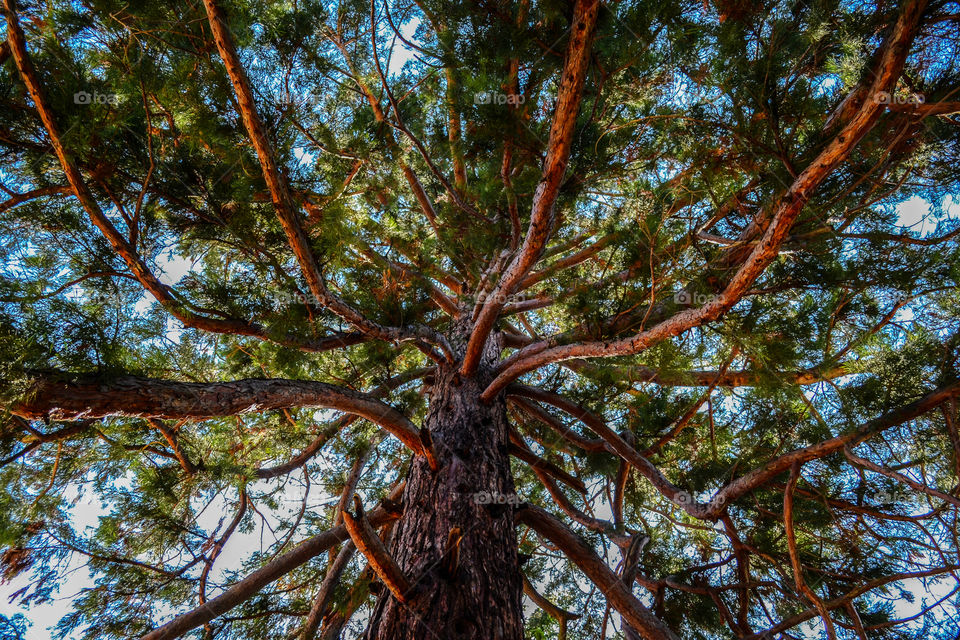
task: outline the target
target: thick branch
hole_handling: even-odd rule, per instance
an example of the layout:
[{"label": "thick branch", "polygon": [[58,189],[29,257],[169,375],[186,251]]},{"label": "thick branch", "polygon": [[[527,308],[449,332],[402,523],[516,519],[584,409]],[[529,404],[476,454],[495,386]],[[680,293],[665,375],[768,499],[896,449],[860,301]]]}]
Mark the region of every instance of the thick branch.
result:
[{"label": "thick branch", "polygon": [[418,454],[423,450],[417,430],[413,424],[397,410],[369,395],[346,388],[319,382],[276,379],[248,379],[226,382],[198,383],[182,382],[127,376],[107,380],[85,379],[66,381],[62,375],[37,378],[25,398],[10,407],[10,412],[27,419],[41,419],[72,420],[118,416],[170,419],[204,419],[293,407],[334,409],[363,417],[387,430]]},{"label": "thick branch", "polygon": [[701,307],[685,310],[636,335],[620,339],[553,346],[550,341],[533,344],[523,350],[509,367],[505,368],[481,396],[487,401],[518,376],[550,363],[582,357],[610,357],[638,353],[661,341],[674,337],[692,328],[717,319],[731,308],[746,294],[750,287],[776,257],[793,224],[816,189],[847,157],[852,150],[873,126],[882,113],[884,106],[876,97],[882,92],[891,92],[899,77],[927,0],[909,0],[904,6],[898,21],[880,49],[879,62],[865,100],[853,117],[796,179],[770,210],[775,212],[763,235],[722,291]]},{"label": "thick branch", "polygon": [[343,521],[349,535],[357,549],[366,557],[371,567],[398,601],[405,602],[411,588],[411,584],[397,563],[389,553],[364,512],[358,497],[354,496],[357,514],[352,514],[347,510],[342,510]]},{"label": "thick branch", "polygon": [[309,240],[301,225],[287,185],[282,176],[265,128],[257,112],[252,89],[235,47],[222,11],[214,0],[204,0],[208,21],[218,50],[234,88],[245,127],[256,152],[278,217],[311,291],[321,305],[352,325],[365,334],[390,341],[426,339],[431,342],[445,346],[445,342],[432,331],[424,327],[403,329],[383,326],[369,320],[358,311],[338,298],[329,291],[324,283],[320,267],[310,246]]},{"label": "thick branch", "polygon": [[592,39],[599,8],[598,0],[578,0],[575,5],[564,67],[559,86],[556,109],[553,118],[542,176],[534,194],[529,228],[520,250],[507,267],[492,295],[488,297],[478,316],[466,350],[461,369],[462,375],[472,375],[479,363],[488,337],[506,301],[541,257],[553,226],[555,204],[566,169],[589,63]]},{"label": "thick branch", "polygon": [[84,180],[71,154],[64,145],[53,110],[47,99],[26,48],[24,34],[14,9],[14,0],[4,0],[4,13],[7,25],[8,40],[18,70],[50,139],[51,144],[73,192],[92,222],[100,231],[145,289],[166,309],[186,326],[212,332],[252,336],[268,340],[267,333],[261,328],[241,320],[216,318],[198,315],[189,310],[152,272],[133,246],[105,215]]}]

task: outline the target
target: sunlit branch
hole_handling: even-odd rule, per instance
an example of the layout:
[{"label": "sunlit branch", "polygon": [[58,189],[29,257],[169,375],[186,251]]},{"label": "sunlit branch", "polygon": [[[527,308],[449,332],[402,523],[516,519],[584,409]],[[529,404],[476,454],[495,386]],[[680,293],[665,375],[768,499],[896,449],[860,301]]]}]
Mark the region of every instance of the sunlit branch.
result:
[{"label": "sunlit branch", "polygon": [[555,205],[568,160],[588,67],[592,39],[599,8],[598,0],[578,0],[575,5],[565,64],[559,86],[556,109],[552,121],[547,153],[541,180],[534,195],[528,231],[518,252],[504,271],[492,294],[487,299],[477,319],[460,368],[463,375],[472,375],[478,366],[488,337],[506,301],[540,258],[552,231]]},{"label": "sunlit branch", "polygon": [[290,246],[300,265],[311,291],[320,304],[367,335],[393,342],[412,340],[415,344],[423,340],[441,347],[449,359],[452,355],[445,339],[435,331],[425,327],[409,327],[403,328],[387,327],[371,321],[355,309],[331,293],[326,286],[320,267],[301,224],[286,182],[283,178],[265,128],[258,114],[249,80],[239,58],[223,12],[214,0],[204,0],[208,21],[218,50],[234,88],[244,125],[256,151],[276,211]]},{"label": "sunlit branch", "polygon": [[561,345],[531,345],[529,357],[522,350],[513,364],[502,371],[482,395],[487,401],[518,376],[550,363],[581,357],[607,357],[639,353],[657,343],[679,335],[687,330],[718,318],[735,305],[776,257],[793,224],[816,189],[845,159],[882,114],[884,106],[876,97],[880,92],[892,90],[901,73],[921,15],[926,5],[926,0],[911,0],[903,6],[900,16],[891,33],[881,46],[880,60],[874,72],[874,78],[866,97],[856,113],[777,200],[770,210],[775,212],[760,239],[740,265],[723,290],[703,306],[682,311],[636,335],[612,340]]},{"label": "sunlit branch", "polygon": [[[105,215],[83,178],[72,153],[65,146],[54,114],[27,51],[23,32],[13,6],[13,0],[4,0],[8,39],[17,68],[35,106],[72,191],[93,223],[100,231],[145,289],[170,313],[188,327],[211,332],[248,336],[263,339],[272,339],[262,327],[237,319],[217,318],[196,314],[166,285],[159,280],[133,246]],[[349,343],[332,342],[327,344],[313,344],[311,350],[321,351],[342,346]],[[296,340],[289,340],[288,344],[299,348],[302,343]]]},{"label": "sunlit branch", "polygon": [[356,513],[352,513],[348,510],[344,509],[341,513],[344,525],[357,550],[366,557],[371,567],[397,600],[405,603],[411,588],[411,583],[402,570],[387,550],[364,511],[359,496],[354,496],[354,500]]}]

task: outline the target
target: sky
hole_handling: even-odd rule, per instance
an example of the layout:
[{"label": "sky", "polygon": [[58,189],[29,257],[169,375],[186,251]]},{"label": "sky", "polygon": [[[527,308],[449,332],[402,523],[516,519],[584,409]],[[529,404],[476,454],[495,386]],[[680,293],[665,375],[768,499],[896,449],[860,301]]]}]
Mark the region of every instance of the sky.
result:
[{"label": "sky", "polygon": [[[52,601],[25,609],[9,602],[10,596],[26,585],[29,579],[29,572],[5,584],[0,584],[0,613],[11,617],[17,613],[23,613],[31,623],[25,636],[26,640],[52,640],[51,627],[69,611],[71,601],[83,590],[92,586],[93,582],[82,558],[75,556],[71,564],[72,571]],[[217,563],[220,568],[236,565],[238,561],[275,542],[268,528],[262,525],[248,533],[237,532],[227,543]],[[931,204],[918,196],[898,204],[897,211],[899,223],[904,229],[927,236],[934,231],[937,222],[930,216]],[[81,496],[71,510],[71,521],[78,531],[96,527],[99,518],[107,512],[105,506],[89,492]],[[190,258],[177,255],[171,251],[159,259],[162,282],[173,285],[191,270],[193,262]],[[935,589],[928,596],[919,580],[904,584],[918,596],[916,604],[898,601],[896,608],[898,615],[906,616],[917,612],[925,601],[929,602],[945,594],[941,589]],[[397,74],[412,56],[412,50],[397,41],[390,63],[389,74]],[[224,512],[228,513],[233,507],[215,504],[204,513],[198,524],[209,529],[214,528]],[[283,497],[289,510],[299,509],[303,497],[302,486],[292,482]],[[314,485],[308,504],[313,508],[319,508],[336,500],[336,496],[331,495]],[[952,220],[960,218],[960,197],[949,197],[942,206]],[[413,20],[402,25],[401,31],[406,39],[413,40],[419,21]],[[137,312],[145,313],[154,302],[146,293],[135,307]],[[182,328],[172,319],[168,326],[167,337],[177,341]],[[216,570],[211,577],[211,584],[215,584],[219,575]],[[331,473],[338,471],[331,465]],[[527,601],[528,612],[532,603]]]},{"label": "sky", "polygon": [[[26,640],[52,640],[50,629],[69,609],[70,603],[80,591],[94,584],[81,558],[75,558],[71,567],[76,569],[64,583],[55,599],[50,602],[34,606],[28,610],[9,603],[8,598],[27,583],[29,574],[20,576],[9,583],[0,585],[0,613],[11,617],[16,613],[24,613],[33,623],[26,633]],[[221,555],[217,566],[226,567],[261,549],[261,537],[268,545],[275,542],[268,529],[260,527],[249,533],[237,533],[230,539]],[[930,215],[931,204],[922,198],[914,197],[899,204],[897,210],[899,223],[903,228],[925,235],[932,233],[936,226]],[[72,521],[77,530],[96,526],[99,517],[105,514],[104,506],[90,493],[80,497],[72,511]],[[189,272],[193,261],[169,252],[160,263],[163,275],[160,280],[173,285]],[[929,601],[944,594],[941,589],[932,589],[932,595],[925,595],[923,585],[916,581],[908,587],[920,597],[914,605],[901,601],[897,603],[898,614],[905,616],[915,613],[925,599]],[[199,525],[213,528],[221,514],[230,509],[225,505],[218,509],[215,505],[202,516]],[[301,488],[292,483],[284,498],[289,509],[298,509],[303,498]],[[314,509],[337,498],[314,486],[309,503]],[[951,220],[960,219],[960,197],[948,197],[942,205]],[[153,302],[146,295],[137,305],[138,311],[145,312]],[[174,320],[168,331],[168,337],[174,338],[179,335],[180,328]]]}]

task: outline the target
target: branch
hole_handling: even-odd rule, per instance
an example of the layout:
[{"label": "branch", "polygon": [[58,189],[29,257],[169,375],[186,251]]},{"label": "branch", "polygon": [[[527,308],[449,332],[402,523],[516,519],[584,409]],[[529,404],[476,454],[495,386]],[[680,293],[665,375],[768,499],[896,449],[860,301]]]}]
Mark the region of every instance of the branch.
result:
[{"label": "branch", "polygon": [[850,374],[842,364],[823,371],[815,368],[788,372],[746,370],[732,371],[698,370],[664,373],[656,369],[640,365],[619,367],[615,369],[618,379],[633,382],[647,382],[662,386],[699,387],[744,387],[755,386],[764,379],[777,379],[787,384],[811,385],[845,376]]},{"label": "branch", "polygon": [[[345,527],[341,525],[318,534],[306,540],[293,549],[274,559],[216,597],[199,607],[181,615],[164,625],[142,636],[140,640],[172,640],[210,621],[255,596],[264,587],[294,570],[333,546],[347,541],[350,537]],[[399,518],[399,512],[378,507],[369,516],[371,526],[381,526]]]},{"label": "branch", "polygon": [[8,199],[0,203],[0,214],[19,205],[37,198],[59,194],[71,193],[73,189],[69,186],[61,186],[55,185],[35,189],[22,193],[14,195]]},{"label": "branch", "polygon": [[518,524],[525,524],[560,548],[570,561],[577,565],[605,595],[612,606],[617,609],[626,621],[637,630],[647,640],[677,640],[677,636],[648,610],[596,554],[591,547],[559,520],[541,508],[526,504],[517,510],[515,519]]},{"label": "branch", "polygon": [[893,103],[887,104],[887,108],[891,111],[898,112],[902,112],[921,117],[950,115],[960,113],[960,102],[939,102],[935,103],[906,103],[902,104],[898,103]]},{"label": "branch", "polygon": [[880,47],[880,61],[864,101],[852,118],[807,167],[772,207],[774,214],[763,235],[722,291],[703,306],[683,311],[638,334],[620,339],[561,345],[554,345],[550,341],[533,344],[521,351],[511,366],[505,368],[481,395],[487,402],[513,380],[521,375],[550,363],[582,357],[609,357],[639,353],[653,345],[720,317],[736,304],[776,257],[793,224],[816,189],[846,158],[877,121],[885,107],[878,98],[881,92],[890,92],[900,75],[921,15],[926,5],[926,0],[910,0],[904,4],[900,17],[891,33]]},{"label": "branch", "polygon": [[823,621],[828,640],[836,640],[836,634],[832,620],[823,602],[806,583],[803,578],[802,567],[798,556],[796,538],[793,523],[793,493],[800,476],[801,464],[795,463],[792,468],[790,478],[786,486],[784,496],[784,507],[783,514],[789,555],[794,576],[796,588],[801,593],[811,602],[820,614]]},{"label": "branch", "polygon": [[[255,477],[262,479],[267,479],[284,475],[300,467],[320,451],[329,439],[336,435],[340,431],[350,425],[358,418],[354,414],[340,417],[329,425],[306,447],[297,455],[287,461],[276,466],[258,469],[255,473]],[[374,398],[381,399],[390,391],[394,390],[407,383],[421,378],[434,371],[434,367],[425,367],[408,371],[394,376],[369,393]]]},{"label": "branch", "polygon": [[439,334],[426,327],[397,328],[384,326],[368,320],[361,313],[332,294],[325,285],[321,271],[299,219],[286,183],[283,179],[265,128],[257,112],[252,89],[233,42],[223,12],[214,0],[203,0],[208,20],[217,48],[234,88],[244,125],[254,147],[278,217],[311,291],[321,305],[365,334],[392,342],[425,340],[441,346],[451,358],[449,347]]},{"label": "branch", "polygon": [[580,614],[576,614],[565,610],[552,603],[535,589],[525,574],[522,574],[523,591],[534,603],[557,621],[559,628],[558,640],[566,640],[567,622],[571,620],[576,620],[582,617]]},{"label": "branch", "polygon": [[589,452],[602,452],[613,453],[613,448],[602,439],[593,439],[584,437],[570,429],[536,403],[526,401],[522,397],[512,396],[508,393],[507,397],[531,417],[552,428],[566,440],[575,446]]},{"label": "branch", "polygon": [[330,565],[302,629],[300,633],[301,640],[314,640],[326,611],[334,589],[339,582],[341,575],[351,559],[356,549],[352,542],[348,542],[342,548],[334,560]]},{"label": "branch", "polygon": [[18,70],[50,139],[51,144],[73,192],[93,224],[98,228],[114,250],[124,261],[135,277],[159,303],[186,326],[212,332],[251,336],[268,340],[268,334],[264,329],[241,320],[214,318],[198,315],[189,310],[153,273],[136,250],[105,215],[89,189],[71,155],[64,145],[54,113],[41,87],[40,82],[27,51],[24,34],[14,9],[14,0],[4,0],[4,14],[7,25],[8,41]]},{"label": "branch", "polygon": [[691,516],[700,518],[704,517],[705,507],[694,502],[689,494],[675,485],[643,455],[609,427],[603,419],[573,402],[556,394],[523,385],[514,384],[510,386],[511,393],[547,403],[565,412],[584,423],[610,445],[611,449],[637,469],[660,493],[687,512]]},{"label": "branch", "polygon": [[586,494],[586,488],[582,481],[550,462],[539,457],[529,448],[515,429],[511,429],[510,435],[509,454],[521,460],[529,465],[539,477],[541,473],[546,474],[566,484],[581,494]]},{"label": "branch", "polygon": [[199,601],[201,605],[207,603],[206,592],[206,588],[208,576],[221,552],[224,546],[239,525],[246,513],[249,501],[245,486],[240,489],[238,500],[239,502],[237,513],[224,532],[214,543],[209,555],[204,558],[204,567],[200,576],[198,589],[199,593]]},{"label": "branch", "polygon": [[[839,608],[852,601],[857,597],[891,582],[936,576],[960,569],[960,565],[951,565],[939,568],[881,577],[853,589],[844,595],[824,603],[824,607],[828,610]],[[818,613],[816,608],[812,607],[800,613],[785,620],[771,628],[745,637],[744,640],[767,640],[786,630],[801,624],[815,617]]]},{"label": "branch", "polygon": [[364,512],[362,505],[358,496],[354,496],[356,514],[352,514],[347,510],[341,511],[345,527],[356,548],[367,558],[369,564],[397,600],[405,603],[412,585],[399,566],[389,553]]},{"label": "branch", "polygon": [[461,375],[471,376],[478,367],[488,337],[506,301],[540,258],[549,238],[555,220],[554,209],[569,157],[577,116],[581,102],[590,55],[592,38],[600,5],[597,0],[576,0],[566,59],[558,90],[557,105],[553,118],[542,176],[534,194],[529,228],[520,249],[506,269],[492,295],[488,297],[477,319],[468,343],[461,368]]},{"label": "branch", "polygon": [[[647,536],[638,534],[632,538],[627,548],[623,553],[623,558],[621,574],[621,580],[627,588],[632,590],[632,586],[637,576],[640,557],[645,546],[651,539]],[[626,640],[638,640],[639,634],[628,623],[624,623],[623,629]]]},{"label": "branch", "polygon": [[384,428],[418,454],[423,454],[423,447],[416,428],[403,414],[372,396],[346,388],[320,382],[277,379],[248,379],[226,382],[194,383],[126,376],[110,379],[80,378],[74,381],[63,381],[64,373],[36,378],[26,396],[10,407],[10,413],[28,419],[74,420],[115,416],[173,419],[203,419],[266,411],[287,407],[330,408],[360,416]]},{"label": "branch", "polygon": [[866,440],[877,433],[915,418],[935,408],[949,399],[960,395],[960,381],[956,381],[944,385],[915,401],[868,422],[851,432],[783,455],[731,482],[715,494],[707,510],[707,517],[715,517],[725,505],[790,469],[793,465],[824,457],[840,450],[847,446],[853,446]]},{"label": "branch", "polygon": [[850,462],[854,464],[884,476],[898,481],[907,485],[916,490],[933,497],[941,499],[954,505],[960,508],[960,501],[957,497],[927,486],[903,474],[893,471],[866,459],[860,457],[854,454],[850,445],[846,445],[843,449],[845,455]]}]

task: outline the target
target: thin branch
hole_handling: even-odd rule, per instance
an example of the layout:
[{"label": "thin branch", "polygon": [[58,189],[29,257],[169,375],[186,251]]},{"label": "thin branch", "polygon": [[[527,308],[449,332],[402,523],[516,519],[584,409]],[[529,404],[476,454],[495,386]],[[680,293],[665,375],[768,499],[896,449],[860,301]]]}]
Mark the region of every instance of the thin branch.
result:
[{"label": "thin branch", "polygon": [[[166,624],[142,636],[140,640],[172,640],[212,620],[256,595],[267,585],[284,576],[333,546],[347,541],[350,537],[345,527],[340,525],[309,538],[293,549],[274,559],[222,593],[201,606],[178,616]],[[379,507],[369,514],[370,526],[381,526],[401,517],[399,512]]]},{"label": "thin branch", "polygon": [[314,640],[317,632],[327,611],[333,590],[337,585],[344,570],[353,556],[356,549],[352,542],[347,542],[342,548],[328,568],[300,634],[301,640]]},{"label": "thin branch", "polygon": [[461,373],[466,376],[472,375],[478,367],[488,337],[506,301],[540,258],[549,239],[555,221],[555,204],[566,169],[590,59],[591,44],[600,4],[597,0],[577,0],[574,9],[566,60],[560,81],[556,108],[551,127],[547,153],[540,182],[534,194],[529,228],[519,251],[507,267],[492,295],[488,297],[477,319],[468,343],[461,367]]},{"label": "thin branch", "polygon": [[557,640],[565,640],[567,629],[567,623],[572,620],[576,620],[582,617],[581,614],[577,614],[563,609],[554,604],[536,590],[525,574],[522,574],[523,591],[534,603],[557,621],[559,629]]},{"label": "thin branch", "polygon": [[517,523],[529,526],[541,536],[558,546],[570,561],[577,565],[587,576],[605,595],[609,603],[647,640],[677,640],[677,636],[661,621],[654,616],[632,593],[588,544],[547,511],[535,506],[527,504],[517,510],[515,517]]},{"label": "thin branch", "polygon": [[784,497],[784,506],[783,515],[789,554],[796,587],[817,609],[823,621],[828,640],[835,640],[836,634],[832,619],[822,601],[803,579],[803,570],[798,556],[796,538],[793,523],[793,492],[800,477],[801,464],[795,463],[792,468],[790,478],[786,486]]},{"label": "thin branch", "polygon": [[703,306],[682,311],[638,334],[620,339],[559,345],[550,340],[532,344],[520,352],[510,367],[504,368],[483,393],[482,398],[488,401],[513,380],[523,374],[554,362],[584,357],[609,357],[639,353],[657,343],[679,335],[692,328],[717,319],[738,303],[756,280],[776,257],[792,226],[818,187],[847,157],[853,149],[878,120],[885,106],[876,97],[882,92],[891,90],[900,76],[921,15],[927,4],[926,0],[910,0],[903,5],[901,14],[891,33],[880,47],[880,60],[866,98],[852,118],[796,179],[770,209],[774,214],[762,236],[720,293]]}]

